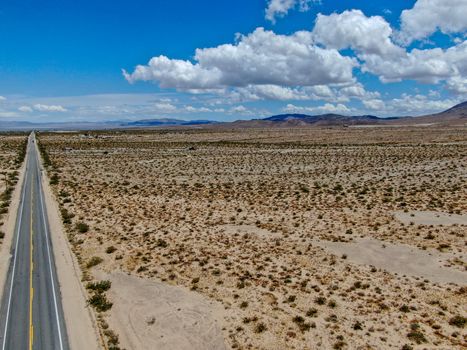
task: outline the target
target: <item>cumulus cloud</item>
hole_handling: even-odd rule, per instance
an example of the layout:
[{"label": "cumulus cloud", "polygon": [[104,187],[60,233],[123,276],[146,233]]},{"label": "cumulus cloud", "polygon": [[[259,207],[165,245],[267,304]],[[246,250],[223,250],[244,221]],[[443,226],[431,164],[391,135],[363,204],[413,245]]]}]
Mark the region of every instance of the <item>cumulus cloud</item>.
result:
[{"label": "cumulus cloud", "polygon": [[67,110],[67,109],[60,105],[50,105],[40,104],[36,104],[32,107],[37,111],[44,112],[66,112]]},{"label": "cumulus cloud", "polygon": [[356,83],[349,86],[342,87],[338,92],[339,94],[343,99],[344,100],[348,100],[348,98],[355,98],[359,99],[364,100],[372,99],[380,97],[380,93],[379,92],[367,91],[361,83]]},{"label": "cumulus cloud", "polygon": [[337,100],[337,93],[327,85],[320,85],[305,87],[298,87],[294,88],[275,85],[249,85],[248,87],[236,88],[231,91],[226,93],[226,96],[233,101],[245,101],[268,100],[286,101],[289,100],[317,100],[322,99],[332,101]]},{"label": "cumulus cloud", "polygon": [[276,100],[280,101],[293,100],[305,100],[309,98],[309,96],[302,89],[286,87],[275,85],[249,85],[249,86],[236,89],[230,93],[230,97],[241,101],[269,100]]},{"label": "cumulus cloud", "polygon": [[467,10],[467,0],[418,0],[412,9],[402,11],[401,18],[401,30],[398,36],[399,41],[405,44],[409,44],[415,40],[425,39],[438,30],[446,34],[463,32],[467,30],[467,22],[466,18]]},{"label": "cumulus cloud", "polygon": [[467,41],[461,41],[456,45],[445,50],[438,48],[421,50],[417,49],[407,51],[393,42],[393,30],[383,17],[377,16],[367,17],[358,9],[337,14],[335,13],[328,16],[319,14],[312,35],[315,40],[329,48],[334,48],[340,50],[350,48],[354,50],[358,58],[363,62],[362,71],[377,75],[384,82],[396,82],[406,79],[411,79],[426,83],[437,83],[442,80],[454,79],[453,82],[457,82],[459,77],[467,75]]},{"label": "cumulus cloud", "polygon": [[331,86],[325,85],[320,85],[305,87],[298,87],[294,88],[275,85],[250,85],[243,88],[237,88],[225,93],[223,97],[235,102],[265,100],[288,101],[293,101],[319,100],[336,103],[348,102],[351,99],[367,100],[381,97],[378,92],[367,91],[361,83],[348,84]]},{"label": "cumulus cloud", "polygon": [[439,112],[450,108],[460,102],[455,99],[451,99],[433,100],[426,96],[418,94],[419,95],[402,94],[400,98],[396,98],[391,100],[387,102],[387,111],[395,115],[402,114],[407,114],[418,115]]},{"label": "cumulus cloud", "polygon": [[3,96],[0,96],[0,102],[4,101],[7,99]]},{"label": "cumulus cloud", "polygon": [[385,109],[386,106],[384,101],[383,101],[379,99],[374,99],[370,100],[366,100],[362,101],[365,107],[371,110],[377,111],[381,111]]},{"label": "cumulus cloud", "polygon": [[205,107],[194,107],[190,105],[186,106],[185,105],[184,109],[186,112],[193,113],[210,113],[214,111],[209,108]]},{"label": "cumulus cloud", "polygon": [[172,112],[177,110],[177,107],[174,105],[170,103],[166,102],[162,102],[158,103],[154,103],[153,107],[156,111],[165,112]]},{"label": "cumulus cloud", "polygon": [[319,2],[319,0],[269,0],[267,7],[265,11],[265,18],[271,22],[275,23],[277,17],[283,17],[287,15],[290,10],[297,7],[302,12],[308,11],[312,2]]},{"label": "cumulus cloud", "polygon": [[19,111],[28,113],[33,111],[33,109],[31,107],[27,106],[20,106],[18,109]]},{"label": "cumulus cloud", "polygon": [[240,105],[238,106],[232,107],[230,110],[230,112],[235,113],[243,113],[248,112],[248,109],[242,105]]},{"label": "cumulus cloud", "polygon": [[[260,27],[247,35],[237,35],[235,42],[208,48],[198,48],[192,60],[182,60],[161,56],[154,57],[145,65],[139,65],[131,72],[122,71],[128,82],[149,81],[157,84],[163,88],[171,88],[192,94],[201,100],[209,98],[208,105],[212,107],[264,100],[289,101],[322,101],[327,103],[320,107],[298,107],[289,103],[288,108],[297,108],[297,112],[330,113],[345,113],[349,111],[345,103],[355,99],[361,101],[367,110],[397,111],[394,104],[402,101],[384,101],[378,92],[368,90],[354,78],[353,70],[357,68],[363,72],[375,75],[384,83],[412,80],[424,83],[439,84],[452,93],[462,96],[467,95],[467,37],[462,33],[467,25],[459,16],[467,0],[440,1],[436,0],[418,0],[413,9],[405,11],[401,18],[401,32],[396,31],[382,16],[367,16],[360,10],[351,10],[327,15],[319,14],[312,31],[301,31],[288,35],[281,35]],[[438,30],[447,33],[460,33],[450,48],[408,49],[402,43],[429,35]],[[306,10],[313,1],[287,0],[269,0],[266,12],[270,21],[284,15],[294,8]],[[443,14],[446,8],[456,8],[453,15],[441,17],[437,11],[431,11],[430,27],[421,20],[420,14],[439,5]],[[169,100],[166,106],[159,105],[161,111],[210,112],[199,107],[171,108]],[[223,106],[226,113],[245,113]],[[436,107],[432,101],[427,104]]]},{"label": "cumulus cloud", "polygon": [[131,83],[139,80],[157,82],[162,88],[175,88],[180,90],[199,89],[221,89],[225,87],[243,87],[251,85],[310,86],[354,82],[352,69],[358,65],[357,61],[353,58],[343,56],[336,49],[324,49],[314,44],[310,32],[303,31],[288,35],[278,35],[273,32],[259,28],[247,36],[239,36],[237,44],[227,44],[212,48],[197,49],[194,59],[196,63],[172,59],[162,56],[152,58],[147,65],[140,65],[131,73],[124,72],[125,78]]},{"label": "cumulus cloud", "polygon": [[448,79],[446,83],[446,88],[450,91],[456,94],[461,95],[466,95],[467,97],[467,77],[464,77],[459,76]]},{"label": "cumulus cloud", "polygon": [[334,48],[339,50],[344,49],[351,48],[365,54],[373,54],[386,57],[397,56],[403,53],[403,49],[393,44],[390,38],[392,34],[392,29],[383,17],[378,16],[366,17],[361,10],[350,10],[340,14],[334,13],[328,16],[320,14],[319,13],[312,34],[314,39],[329,48]]},{"label": "cumulus cloud", "polygon": [[405,79],[411,79],[426,83],[438,83],[439,81],[457,77],[466,76],[467,72],[467,41],[458,45],[451,47],[446,50],[439,48],[422,50],[414,49],[410,52],[404,52],[401,56],[390,59],[384,56],[372,55],[364,55],[365,63],[362,70],[378,75],[381,81],[386,82],[396,82]]},{"label": "cumulus cloud", "polygon": [[346,105],[342,104],[333,104],[327,103],[323,105],[315,107],[307,106],[306,107],[293,105],[294,104],[286,104],[288,105],[282,110],[287,113],[344,113],[346,114],[352,111]]}]

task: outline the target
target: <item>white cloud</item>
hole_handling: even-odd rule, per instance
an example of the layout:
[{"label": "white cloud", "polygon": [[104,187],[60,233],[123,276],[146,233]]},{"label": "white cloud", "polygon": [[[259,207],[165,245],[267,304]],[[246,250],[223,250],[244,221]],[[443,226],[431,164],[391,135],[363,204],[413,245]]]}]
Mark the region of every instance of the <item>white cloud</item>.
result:
[{"label": "white cloud", "polygon": [[334,13],[328,16],[320,14],[319,13],[312,34],[314,39],[329,48],[342,49],[351,48],[365,54],[374,54],[380,56],[397,56],[403,53],[403,49],[393,44],[390,38],[392,34],[392,29],[383,17],[378,16],[366,17],[361,10],[350,10],[340,14]]},{"label": "white cloud", "polygon": [[418,94],[418,95],[401,94],[403,95],[399,98],[393,99],[387,102],[387,112],[390,112],[395,115],[408,114],[418,115],[439,112],[450,108],[460,102],[452,99],[432,100],[427,97],[428,96]]},{"label": "white cloud", "polygon": [[362,101],[365,107],[371,110],[377,111],[381,111],[385,109],[385,102],[379,99],[374,99],[370,100],[366,100]]},{"label": "white cloud", "polygon": [[447,80],[446,85],[447,89],[455,94],[462,95],[466,95],[467,97],[467,77],[463,77],[457,76],[459,77],[454,77]]},{"label": "white cloud", "polygon": [[451,47],[446,50],[439,48],[423,50],[415,49],[400,56],[396,58],[387,59],[387,57],[374,55],[364,55],[365,62],[362,69],[363,71],[370,72],[379,76],[380,80],[384,82],[396,82],[405,79],[411,79],[426,83],[438,83],[439,81],[467,75],[467,41],[465,41],[458,45]]},{"label": "white cloud", "polygon": [[194,107],[190,105],[186,106],[185,105],[184,109],[186,112],[193,113],[210,113],[214,111],[209,108],[205,107]]},{"label": "white cloud", "polygon": [[160,103],[155,103],[153,106],[156,111],[163,112],[173,112],[177,110],[177,107],[174,105],[170,103],[166,102],[162,102]]},{"label": "white cloud", "polygon": [[37,111],[44,112],[65,112],[68,110],[60,105],[50,105],[40,104],[36,104],[32,107]]},{"label": "white cloud", "polygon": [[[359,100],[367,110],[398,113],[403,110],[395,105],[405,98],[384,101],[379,92],[369,91],[353,77],[353,69],[358,68],[363,72],[375,75],[384,83],[412,80],[424,83],[443,85],[445,89],[460,96],[467,96],[467,35],[460,33],[467,24],[460,24],[457,12],[452,19],[434,18],[429,31],[423,28],[424,36],[438,29],[446,33],[456,32],[455,40],[450,48],[413,49],[408,50],[395,39],[414,28],[418,17],[414,15],[422,9],[438,4],[440,0],[418,0],[413,9],[404,11],[401,32],[396,32],[382,16],[366,16],[361,10],[350,10],[329,15],[318,14],[313,31],[301,31],[288,35],[280,35],[260,27],[248,35],[237,35],[235,43],[197,49],[192,60],[171,59],[165,56],[153,57],[147,65],[139,65],[131,73],[123,72],[128,82],[147,81],[156,83],[163,88],[172,88],[192,94],[192,100],[195,106],[173,106],[170,101],[159,101],[159,109],[168,112],[193,113],[222,110],[226,113],[254,113],[248,110],[242,111],[243,106],[228,107],[234,105],[258,100],[295,101],[322,101],[327,103],[319,107],[302,107],[291,104],[287,107],[300,112],[323,113],[346,113],[353,111],[344,104],[352,100]],[[284,15],[293,8],[307,9],[311,1],[288,0],[269,0],[267,12],[271,20]],[[445,105],[439,102],[439,96],[431,95],[426,101],[413,96],[407,108],[407,113],[432,110]],[[461,9],[467,1],[453,0]],[[213,108],[199,107],[196,103],[200,102]]]},{"label": "white cloud", "polygon": [[291,104],[286,104],[288,105],[282,110],[287,113],[345,113],[349,113],[352,111],[346,105],[342,104],[333,104],[327,103],[323,105],[315,107],[306,107],[298,106]]},{"label": "white cloud", "polygon": [[275,23],[277,17],[283,17],[287,15],[290,10],[297,7],[302,12],[309,11],[311,2],[321,2],[318,0],[269,0],[268,5],[265,11],[265,18],[271,22]]},{"label": "white cloud", "polygon": [[234,100],[244,101],[267,100],[277,100],[281,101],[292,100],[305,100],[310,98],[302,89],[278,86],[279,85],[248,85],[250,86],[235,89],[229,96]]},{"label": "white cloud", "polygon": [[463,32],[467,30],[467,0],[418,0],[412,9],[402,11],[401,18],[401,31],[397,37],[403,44],[409,44],[413,41],[427,38],[438,30],[446,34]]},{"label": "white cloud", "polygon": [[28,113],[33,111],[33,109],[31,107],[27,106],[20,106],[18,109],[19,111]]},{"label": "white cloud", "polygon": [[226,87],[244,87],[250,85],[277,85],[291,87],[321,85],[343,83],[350,83],[354,81],[352,70],[358,65],[357,61],[353,58],[342,56],[337,50],[324,48],[314,45],[310,32],[303,31],[289,35],[278,35],[273,32],[259,28],[247,36],[239,36],[237,44],[227,44],[212,48],[202,49],[197,49],[194,64],[189,61],[175,60],[162,56],[152,58],[146,66],[140,65],[131,74],[124,72],[126,79],[131,83],[139,80],[157,82],[162,88],[175,88],[180,90],[197,89],[220,89]]},{"label": "white cloud", "polygon": [[242,88],[236,88],[229,92],[225,92],[225,98],[238,102],[245,101],[271,100],[282,101],[290,101],[321,100],[329,102],[347,102],[351,99],[358,99],[362,100],[379,98],[380,94],[376,92],[367,91],[361,83],[348,84],[331,86],[325,85],[319,85],[307,87],[298,87],[294,88],[275,85],[252,85]]},{"label": "white cloud", "polygon": [[452,80],[452,85],[467,74],[467,41],[460,42],[456,45],[445,50],[438,48],[422,50],[414,49],[408,52],[403,48],[395,44],[392,39],[393,31],[389,24],[381,16],[366,17],[359,9],[350,11],[345,11],[341,14],[319,15],[312,33],[313,39],[329,48],[334,48],[340,50],[350,48],[354,50],[358,58],[363,62],[362,71],[377,75],[384,82],[396,82],[406,79],[411,79],[426,83],[437,83],[443,80]]},{"label": "white cloud", "polygon": [[0,96],[0,102],[4,101],[7,99],[3,96]]},{"label": "white cloud", "polygon": [[248,111],[249,110],[245,107],[241,105],[233,107],[232,107],[230,111],[234,113],[244,113]]},{"label": "white cloud", "polygon": [[373,99],[378,98],[380,97],[380,93],[378,92],[367,91],[361,83],[356,83],[349,86],[344,87],[339,90],[339,95],[345,98],[342,100],[348,100],[348,98],[355,98],[363,100]]}]

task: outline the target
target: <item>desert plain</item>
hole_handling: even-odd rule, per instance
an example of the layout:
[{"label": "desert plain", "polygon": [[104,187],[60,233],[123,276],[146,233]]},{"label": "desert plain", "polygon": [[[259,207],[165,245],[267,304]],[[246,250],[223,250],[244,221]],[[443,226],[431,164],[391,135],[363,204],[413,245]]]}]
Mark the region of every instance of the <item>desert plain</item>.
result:
[{"label": "desert plain", "polygon": [[[229,129],[223,128],[39,133],[38,137],[51,185],[60,207],[64,232],[81,268],[83,285],[88,291],[88,302],[96,314],[102,338],[109,349],[459,349],[467,347],[466,319],[467,313],[467,128],[405,126],[358,128]],[[7,163],[2,149],[1,167]]]},{"label": "desert plain", "polygon": [[19,179],[19,169],[21,166],[25,157],[27,137],[24,133],[0,133],[0,242],[4,239],[6,228],[6,217],[9,211],[13,193],[16,185]]}]

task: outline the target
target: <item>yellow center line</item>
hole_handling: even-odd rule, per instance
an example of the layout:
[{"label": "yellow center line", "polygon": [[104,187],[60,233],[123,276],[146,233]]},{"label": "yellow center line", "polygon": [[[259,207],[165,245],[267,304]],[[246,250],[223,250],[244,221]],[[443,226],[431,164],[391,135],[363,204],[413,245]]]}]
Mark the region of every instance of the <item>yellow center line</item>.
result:
[{"label": "yellow center line", "polygon": [[30,220],[30,289],[29,312],[29,349],[32,350],[33,348],[33,338],[34,334],[33,325],[33,297],[34,293],[33,284],[33,220],[33,196],[34,190],[33,192],[34,186],[33,188],[34,181],[31,181],[31,190],[30,211],[31,215]]}]

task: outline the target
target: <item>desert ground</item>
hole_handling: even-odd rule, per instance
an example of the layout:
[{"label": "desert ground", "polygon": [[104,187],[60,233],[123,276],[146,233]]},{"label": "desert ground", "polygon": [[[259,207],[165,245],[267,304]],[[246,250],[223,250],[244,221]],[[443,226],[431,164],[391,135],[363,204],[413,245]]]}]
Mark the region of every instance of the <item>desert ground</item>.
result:
[{"label": "desert ground", "polygon": [[8,213],[12,199],[12,196],[16,185],[19,179],[19,170],[24,159],[26,150],[27,134],[7,134],[0,133],[0,243],[4,238],[5,234],[6,216]]},{"label": "desert ground", "polygon": [[[413,127],[388,128],[366,128],[226,129],[122,131],[79,133],[39,133],[40,145],[52,188],[59,204],[67,237],[82,270],[82,281],[96,314],[101,334],[111,349],[461,349],[467,346],[466,320],[467,314],[467,127]],[[1,157],[1,167],[8,163]]]}]

